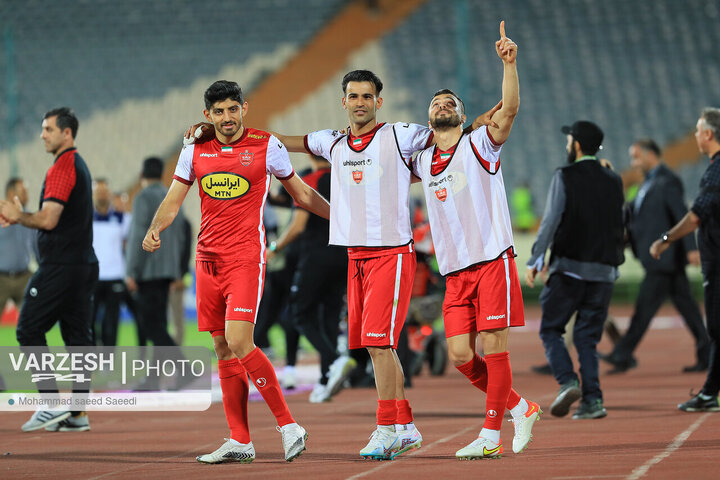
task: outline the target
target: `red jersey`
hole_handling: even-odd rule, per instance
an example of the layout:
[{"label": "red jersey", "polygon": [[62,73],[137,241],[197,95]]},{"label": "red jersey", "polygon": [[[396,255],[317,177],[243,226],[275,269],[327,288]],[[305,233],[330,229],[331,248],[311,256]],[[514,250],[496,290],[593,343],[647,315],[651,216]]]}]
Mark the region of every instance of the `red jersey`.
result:
[{"label": "red jersey", "polygon": [[197,246],[196,260],[218,262],[246,261],[257,263],[265,263],[265,234],[263,220],[265,202],[270,187],[271,173],[283,181],[295,175],[286,148],[278,139],[266,132],[246,127],[241,138],[230,144],[222,144],[216,139],[205,143],[183,146],[173,178],[190,186],[197,178],[201,203],[201,225]]}]

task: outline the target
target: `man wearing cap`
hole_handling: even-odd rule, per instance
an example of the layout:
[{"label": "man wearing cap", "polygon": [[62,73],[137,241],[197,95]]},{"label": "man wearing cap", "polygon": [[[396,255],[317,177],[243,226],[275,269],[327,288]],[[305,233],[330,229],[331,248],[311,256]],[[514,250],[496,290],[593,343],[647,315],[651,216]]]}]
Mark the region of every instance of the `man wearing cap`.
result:
[{"label": "man wearing cap", "polygon": [[[623,194],[621,178],[610,169],[601,165],[596,156],[603,139],[603,131],[592,122],[579,121],[561,131],[567,135],[568,165],[557,169],[551,181],[544,214],[527,266],[526,283],[532,287],[537,273],[543,269],[545,253],[549,247],[552,251],[549,266],[549,278],[540,296],[542,315],[540,331],[548,362],[561,389],[551,407],[551,415],[565,417],[574,401],[583,398],[572,419],[602,418],[607,415],[603,402],[599,381],[596,346],[601,337],[615,280],[618,276],[618,266],[624,261],[623,248]],[[580,382],[562,337],[567,323],[576,311],[577,317],[573,332],[580,365]]]}]

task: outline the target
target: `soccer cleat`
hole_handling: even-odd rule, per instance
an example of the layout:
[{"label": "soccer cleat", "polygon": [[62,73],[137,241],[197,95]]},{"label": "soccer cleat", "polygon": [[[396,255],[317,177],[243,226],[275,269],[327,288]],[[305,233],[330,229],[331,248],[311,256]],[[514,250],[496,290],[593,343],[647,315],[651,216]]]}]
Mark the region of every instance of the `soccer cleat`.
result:
[{"label": "soccer cleat", "polygon": [[330,366],[328,374],[328,381],[326,386],[330,397],[334,396],[344,388],[344,384],[350,374],[357,364],[356,360],[348,356],[340,356]]},{"label": "soccer cleat", "polygon": [[226,463],[230,462],[249,463],[255,459],[255,450],[252,442],[244,444],[232,439],[225,438],[225,443],[218,449],[211,453],[197,456],[196,460],[201,463],[212,464]]},{"label": "soccer cleat", "polygon": [[296,458],[301,455],[306,448],[305,443],[308,437],[308,435],[305,429],[296,423],[292,423],[281,427],[275,427],[281,433],[283,446],[285,455],[285,459],[287,462],[291,462]]},{"label": "soccer cleat", "polygon": [[423,438],[416,426],[409,430],[405,425],[404,430],[396,431],[396,434],[398,438],[391,450],[390,459],[393,459],[412,449],[416,449],[421,447]]},{"label": "soccer cleat", "polygon": [[290,366],[286,366],[283,371],[281,385],[283,390],[291,390],[297,388],[297,377],[296,373],[295,368]]},{"label": "soccer cleat", "polygon": [[395,431],[393,426],[378,426],[372,434],[368,443],[360,452],[361,456],[367,459],[382,460],[391,460],[395,457],[392,456],[394,446],[398,441],[399,437]]},{"label": "soccer cleat", "polygon": [[720,407],[718,397],[714,396],[707,399],[703,398],[698,394],[686,402],[678,404],[678,409],[687,412],[716,412],[720,411]]},{"label": "soccer cleat", "polygon": [[27,422],[22,425],[21,429],[26,432],[34,431],[43,428],[53,425],[62,421],[71,416],[71,412],[67,411],[52,411],[40,410],[35,412]]},{"label": "soccer cleat", "polygon": [[525,450],[532,439],[532,429],[535,422],[539,420],[540,416],[543,413],[538,404],[528,401],[528,409],[526,413],[518,418],[511,419],[514,425],[514,434],[512,448],[514,453],[518,454]]},{"label": "soccer cleat", "polygon": [[45,430],[54,432],[89,431],[90,429],[89,418],[86,412],[82,412],[76,416],[71,416],[64,420],[45,427]]},{"label": "soccer cleat", "polygon": [[607,416],[607,411],[603,406],[602,399],[596,399],[589,402],[582,401],[578,408],[572,417],[573,420],[578,419],[595,419],[602,418]]},{"label": "soccer cleat", "polygon": [[309,399],[309,403],[321,403],[326,402],[331,400],[330,394],[326,386],[318,383],[315,386],[310,394]]},{"label": "soccer cleat", "polygon": [[501,442],[497,444],[483,437],[479,437],[465,447],[456,452],[456,457],[460,460],[474,460],[487,458],[492,459],[496,459],[501,457],[503,452],[503,447]]},{"label": "soccer cleat", "polygon": [[572,381],[561,385],[558,395],[551,405],[550,412],[553,416],[562,417],[568,414],[571,405],[576,401],[581,398],[582,394],[577,380]]}]

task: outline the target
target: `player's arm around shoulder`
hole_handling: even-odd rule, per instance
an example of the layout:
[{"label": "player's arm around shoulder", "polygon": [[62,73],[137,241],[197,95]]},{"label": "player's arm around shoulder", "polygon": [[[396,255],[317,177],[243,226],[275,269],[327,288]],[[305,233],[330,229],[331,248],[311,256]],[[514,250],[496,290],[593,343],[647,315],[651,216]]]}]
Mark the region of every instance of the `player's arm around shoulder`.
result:
[{"label": "player's arm around shoulder", "polygon": [[296,175],[293,175],[289,178],[279,180],[284,187],[301,207],[328,220],[330,213],[330,207],[328,201],[323,197],[314,189],[308,185],[300,178]]},{"label": "player's arm around shoulder", "polygon": [[148,229],[142,243],[143,249],[149,252],[153,252],[161,247],[160,233],[171,225],[177,215],[190,187],[191,186],[174,179],[165,197],[158,208]]},{"label": "player's arm around shoulder", "polygon": [[266,131],[275,137],[280,142],[286,147],[289,152],[300,153],[311,153],[306,150],[305,142],[305,136],[300,135],[298,136],[285,135],[272,131]]},{"label": "player's arm around shoulder", "polygon": [[503,20],[500,25],[500,33],[501,37],[495,44],[496,52],[498,56],[503,62],[502,105],[492,118],[497,125],[497,127],[490,125],[488,131],[496,144],[503,144],[508,137],[510,132],[515,118],[519,110],[519,85],[516,61],[517,59],[517,44],[505,35],[505,26]]}]

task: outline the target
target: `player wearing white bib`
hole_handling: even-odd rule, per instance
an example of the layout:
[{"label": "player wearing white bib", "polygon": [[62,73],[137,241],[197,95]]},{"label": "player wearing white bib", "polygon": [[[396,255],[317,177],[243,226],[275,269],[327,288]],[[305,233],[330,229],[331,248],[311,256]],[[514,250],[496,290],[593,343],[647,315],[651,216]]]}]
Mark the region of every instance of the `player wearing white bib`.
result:
[{"label": "player wearing white bib", "polygon": [[[413,163],[413,172],[422,179],[432,236],[441,273],[447,276],[443,313],[449,356],[458,370],[466,376],[474,386],[487,393],[485,423],[477,439],[455,453],[458,459],[499,458],[503,452],[500,430],[505,407],[511,411],[515,428],[513,451],[518,454],[526,447],[532,437],[531,428],[541,412],[537,404],[524,399],[512,389],[512,376],[507,345],[509,326],[524,326],[522,296],[516,267],[510,219],[500,163],[500,151],[509,134],[519,107],[519,91],[516,65],[517,45],[505,36],[503,21],[500,27],[501,38],[496,43],[496,50],[504,65],[501,108],[491,117],[494,122],[467,134],[463,133],[462,124],[465,120],[463,103],[451,90],[441,90],[433,96],[429,109],[430,125],[435,135],[436,145],[420,152]],[[478,331],[482,342],[484,359],[475,352]]]},{"label": "player wearing white bib", "polygon": [[377,122],[376,113],[384,101],[380,96],[382,82],[373,72],[357,69],[345,75],[342,83],[343,91],[342,106],[347,111],[350,123],[347,135],[330,129],[314,132],[304,137],[290,137],[276,134],[290,151],[309,152],[326,158],[331,164],[331,203],[329,243],[348,247],[348,315],[349,349],[366,348],[372,358],[378,395],[377,426],[367,446],[359,452],[364,458],[392,459],[411,449],[421,447],[422,437],[413,422],[412,411],[404,393],[404,374],[395,350],[408,310],[416,264],[409,210],[409,190],[411,182],[410,160],[413,153],[431,145],[432,133],[427,127],[404,123],[389,124]]}]

